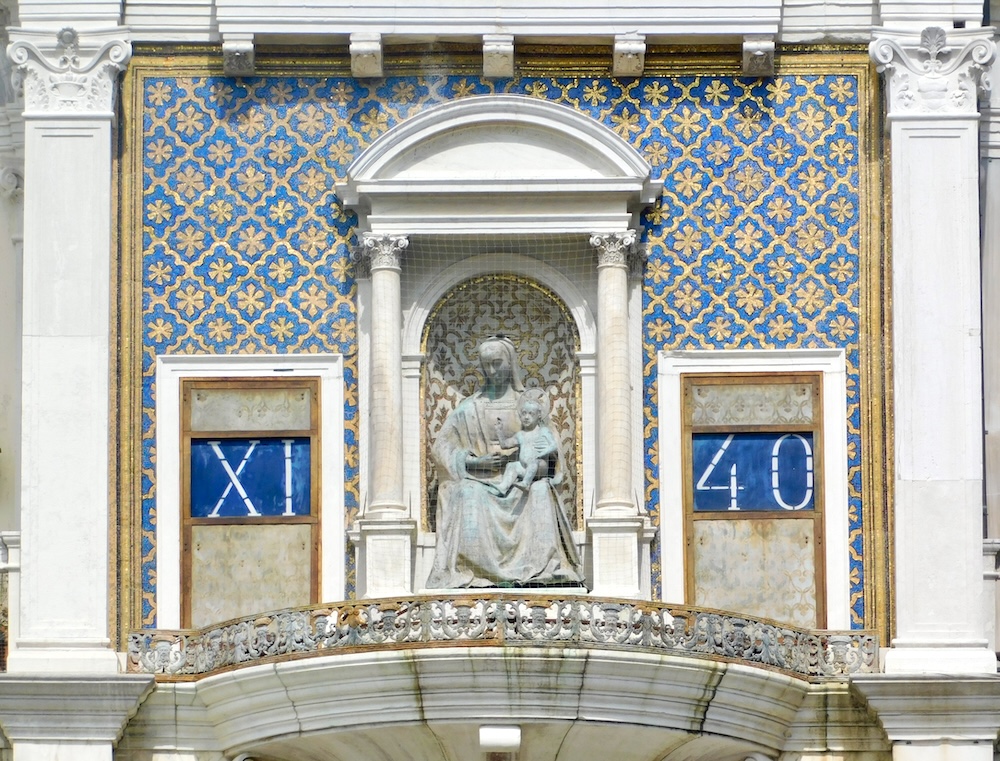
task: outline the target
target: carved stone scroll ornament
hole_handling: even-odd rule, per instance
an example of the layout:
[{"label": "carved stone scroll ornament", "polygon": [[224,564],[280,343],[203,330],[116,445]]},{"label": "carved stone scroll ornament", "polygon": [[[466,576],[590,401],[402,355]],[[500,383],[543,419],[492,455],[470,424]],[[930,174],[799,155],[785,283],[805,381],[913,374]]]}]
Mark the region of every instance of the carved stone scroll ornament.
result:
[{"label": "carved stone scroll ornament", "polygon": [[913,35],[884,33],[870,43],[869,52],[879,71],[887,74],[890,117],[905,114],[962,113],[975,114],[977,109],[977,89],[989,90],[988,68],[996,54],[996,45],[987,35],[985,30],[974,30],[978,37],[959,30],[948,33],[939,27],[928,27],[921,32],[919,40]]},{"label": "carved stone scroll ornament", "polygon": [[22,197],[24,184],[23,177],[19,171],[10,167],[0,166],[0,197],[14,202],[18,201]]},{"label": "carved stone scroll ornament", "polygon": [[76,30],[67,27],[55,34],[53,42],[38,45],[26,39],[15,39],[6,52],[14,65],[13,80],[15,88],[24,92],[26,113],[74,113],[113,114],[117,75],[124,70],[132,54],[131,44],[125,39],[98,39],[85,46]]}]

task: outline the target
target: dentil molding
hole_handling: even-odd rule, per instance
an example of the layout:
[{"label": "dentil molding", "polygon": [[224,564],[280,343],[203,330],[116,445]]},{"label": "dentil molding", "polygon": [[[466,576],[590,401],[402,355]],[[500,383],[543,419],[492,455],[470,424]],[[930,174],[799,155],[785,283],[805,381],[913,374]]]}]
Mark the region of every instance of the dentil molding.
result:
[{"label": "dentil molding", "polygon": [[126,67],[132,52],[126,29],[118,28],[101,32],[89,32],[83,35],[68,26],[55,33],[21,29],[10,29],[12,42],[6,53],[13,64],[13,78],[15,89],[23,90],[26,115],[37,114],[68,113],[112,116],[117,77]]},{"label": "dentil molding", "polygon": [[977,89],[989,90],[988,69],[996,54],[996,45],[991,38],[993,29],[946,30],[938,27],[928,27],[918,34],[896,32],[884,29],[875,31],[869,52],[879,71],[885,73],[888,86],[888,105],[890,118],[908,115],[922,116],[938,114],[977,114]]}]

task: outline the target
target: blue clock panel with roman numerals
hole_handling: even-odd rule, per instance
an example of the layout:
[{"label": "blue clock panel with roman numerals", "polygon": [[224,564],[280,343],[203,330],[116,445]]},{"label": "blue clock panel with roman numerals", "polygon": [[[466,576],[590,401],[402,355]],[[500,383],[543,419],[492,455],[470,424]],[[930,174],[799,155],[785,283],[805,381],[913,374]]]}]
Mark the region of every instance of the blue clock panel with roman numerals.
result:
[{"label": "blue clock panel with roman numerals", "polygon": [[271,516],[309,516],[311,511],[310,454],[310,439],[306,437],[261,438],[191,439],[191,518],[248,518]]},{"label": "blue clock panel with roman numerals", "polygon": [[812,432],[794,433],[756,433],[696,433],[692,435],[693,480],[693,506],[695,512],[736,511],[810,511],[815,509],[815,462]]}]

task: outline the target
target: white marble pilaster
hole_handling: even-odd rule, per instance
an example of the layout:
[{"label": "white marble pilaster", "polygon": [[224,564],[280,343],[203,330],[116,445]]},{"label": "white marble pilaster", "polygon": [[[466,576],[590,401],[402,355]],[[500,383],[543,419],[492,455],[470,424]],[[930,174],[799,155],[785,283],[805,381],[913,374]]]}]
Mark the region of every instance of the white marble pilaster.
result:
[{"label": "white marble pilaster", "polygon": [[20,433],[21,365],[21,281],[23,246],[22,224],[23,214],[23,177],[20,170],[0,164],[0,223],[8,233],[0,237],[0,356],[6,359],[0,363],[0,530],[11,530],[19,528],[19,494],[21,437]]},{"label": "white marble pilaster", "polygon": [[896,636],[885,660],[886,672],[995,673],[996,656],[987,649],[982,620],[982,401],[978,191],[978,135],[977,88],[982,70],[996,54],[989,30],[947,30],[931,26],[920,32],[877,31],[869,51],[886,78],[891,145],[895,465],[895,561]]},{"label": "white marble pilaster", "polygon": [[406,236],[367,234],[363,236],[362,252],[371,274],[371,319],[369,355],[370,385],[368,419],[369,455],[367,459],[369,478],[368,501],[355,533],[359,550],[359,591],[366,597],[392,596],[412,593],[413,542],[417,527],[404,501],[402,367],[400,281],[401,259],[408,243]]},{"label": "white marble pilaster", "polygon": [[637,485],[633,483],[632,388],[630,373],[629,300],[629,259],[635,254],[636,234],[632,230],[614,233],[595,233],[589,241],[597,253],[598,280],[597,331],[597,440],[597,507],[586,523],[592,542],[593,570],[593,593],[597,595],[631,597],[640,597],[640,542],[645,522],[634,499]]},{"label": "white marble pilaster", "polygon": [[20,636],[7,664],[9,672],[117,673],[118,662],[108,640],[109,434],[108,402],[110,301],[111,135],[117,77],[132,55],[125,28],[81,35],[67,26],[60,31],[12,29],[8,54],[14,66],[14,81],[24,92],[25,151],[22,338],[21,569]]},{"label": "white marble pilaster", "polygon": [[[987,544],[1000,550],[1000,89],[994,88],[989,94],[989,100],[981,106],[980,143],[981,173],[981,215],[983,344],[985,457],[985,491],[987,508]],[[987,616],[988,624],[992,618],[992,645],[995,649],[997,626],[997,613],[1000,609],[1000,586],[997,582],[996,566],[987,562],[986,577],[993,609],[993,617]],[[996,59],[992,65],[992,80],[999,74]],[[988,561],[994,562],[996,557],[988,557]]]}]

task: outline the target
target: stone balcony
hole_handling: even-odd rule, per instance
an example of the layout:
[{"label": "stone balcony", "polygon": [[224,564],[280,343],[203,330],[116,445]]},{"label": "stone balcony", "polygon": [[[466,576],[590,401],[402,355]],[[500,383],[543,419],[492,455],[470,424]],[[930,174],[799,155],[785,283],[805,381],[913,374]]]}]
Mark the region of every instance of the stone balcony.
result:
[{"label": "stone balcony", "polygon": [[742,664],[776,671],[811,682],[845,678],[855,674],[877,672],[879,660],[877,635],[868,631],[812,631],[719,611],[661,604],[656,602],[545,594],[525,592],[472,593],[354,601],[283,610],[232,620],[198,630],[175,631],[144,629],[131,633],[128,644],[128,671],[156,675],[159,681],[187,681],[243,667],[345,653],[449,647],[564,648],[649,653]]}]

